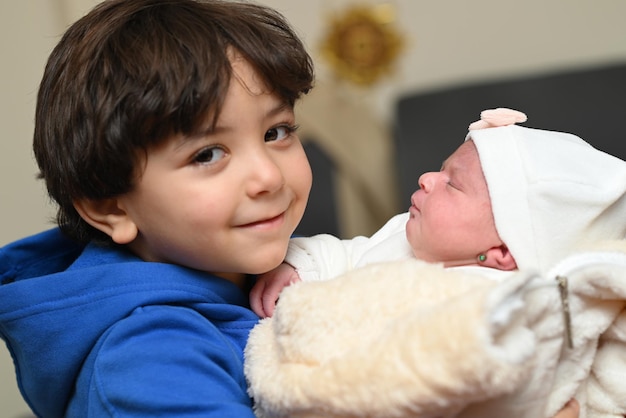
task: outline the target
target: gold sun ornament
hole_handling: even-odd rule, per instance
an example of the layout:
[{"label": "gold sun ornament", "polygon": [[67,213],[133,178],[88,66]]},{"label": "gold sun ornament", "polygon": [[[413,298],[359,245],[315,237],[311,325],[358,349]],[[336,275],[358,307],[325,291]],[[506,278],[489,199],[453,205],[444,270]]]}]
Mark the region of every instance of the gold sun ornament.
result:
[{"label": "gold sun ornament", "polygon": [[343,13],[331,19],[327,34],[322,42],[321,49],[322,58],[326,59],[337,76],[350,81],[360,86],[370,86],[379,81],[381,77],[390,73],[404,46],[404,39],[394,26],[395,20],[395,9],[393,5],[388,3],[374,5],[356,5],[348,7]]}]

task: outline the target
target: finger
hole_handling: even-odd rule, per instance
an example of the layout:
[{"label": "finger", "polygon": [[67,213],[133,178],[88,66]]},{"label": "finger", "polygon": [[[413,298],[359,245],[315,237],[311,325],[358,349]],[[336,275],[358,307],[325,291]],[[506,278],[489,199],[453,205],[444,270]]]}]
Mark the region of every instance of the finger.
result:
[{"label": "finger", "polygon": [[263,300],[263,291],[265,288],[265,282],[257,282],[251,290],[249,295],[249,299],[251,308],[256,314],[262,318],[266,317],[265,316],[264,308],[262,298]]},{"label": "finger", "polygon": [[276,304],[278,300],[278,296],[275,292],[267,290],[262,297],[263,311],[267,318],[273,316]]},{"label": "finger", "polygon": [[575,399],[571,399],[553,418],[578,418],[580,411],[580,407],[578,403]]}]

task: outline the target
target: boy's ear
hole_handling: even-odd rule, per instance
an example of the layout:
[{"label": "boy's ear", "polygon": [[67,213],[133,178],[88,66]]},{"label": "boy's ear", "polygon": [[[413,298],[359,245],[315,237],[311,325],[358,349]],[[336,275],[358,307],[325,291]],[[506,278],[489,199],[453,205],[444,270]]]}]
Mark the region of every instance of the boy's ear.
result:
[{"label": "boy's ear", "polygon": [[503,244],[497,247],[493,247],[485,253],[486,257],[485,261],[480,263],[480,265],[494,268],[507,271],[514,270],[518,267],[512,255],[506,246]]},{"label": "boy's ear", "polygon": [[113,241],[118,244],[127,244],[133,241],[137,237],[138,231],[137,227],[126,211],[120,206],[117,198],[110,198],[97,200],[87,199],[83,199],[74,201],[74,206],[79,214],[88,224],[110,236]]}]

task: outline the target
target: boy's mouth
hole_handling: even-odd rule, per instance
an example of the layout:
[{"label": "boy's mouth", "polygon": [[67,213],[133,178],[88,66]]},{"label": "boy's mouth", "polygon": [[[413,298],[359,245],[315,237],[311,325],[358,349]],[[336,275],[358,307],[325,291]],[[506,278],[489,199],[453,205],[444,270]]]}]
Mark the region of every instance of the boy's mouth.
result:
[{"label": "boy's mouth", "polygon": [[239,225],[239,227],[244,228],[269,229],[274,228],[279,225],[283,223],[285,216],[285,210],[278,215],[256,221],[245,224]]}]

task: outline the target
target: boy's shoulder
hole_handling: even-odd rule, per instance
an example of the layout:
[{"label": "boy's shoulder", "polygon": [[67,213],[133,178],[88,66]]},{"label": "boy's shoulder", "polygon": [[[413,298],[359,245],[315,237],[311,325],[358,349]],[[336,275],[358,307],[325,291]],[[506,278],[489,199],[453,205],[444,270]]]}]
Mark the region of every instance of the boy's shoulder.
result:
[{"label": "boy's shoulder", "polygon": [[80,254],[85,246],[63,235],[59,228],[54,228],[11,242],[0,249],[0,285],[65,270]]}]

